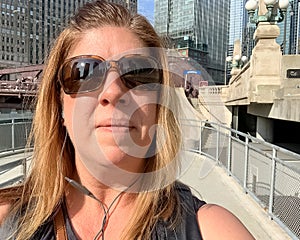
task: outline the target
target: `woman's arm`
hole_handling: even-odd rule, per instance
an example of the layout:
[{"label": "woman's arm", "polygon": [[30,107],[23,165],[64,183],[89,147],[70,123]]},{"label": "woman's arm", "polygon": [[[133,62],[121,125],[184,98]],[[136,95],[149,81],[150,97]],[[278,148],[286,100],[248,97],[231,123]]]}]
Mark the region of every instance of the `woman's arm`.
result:
[{"label": "woman's arm", "polygon": [[200,208],[197,212],[198,222],[202,236],[204,240],[216,240],[214,239],[223,240],[236,240],[234,239],[241,240],[239,239],[248,240],[253,240],[254,238],[247,229],[240,221],[240,220],[229,211],[222,207],[217,205],[210,204],[206,204]]}]

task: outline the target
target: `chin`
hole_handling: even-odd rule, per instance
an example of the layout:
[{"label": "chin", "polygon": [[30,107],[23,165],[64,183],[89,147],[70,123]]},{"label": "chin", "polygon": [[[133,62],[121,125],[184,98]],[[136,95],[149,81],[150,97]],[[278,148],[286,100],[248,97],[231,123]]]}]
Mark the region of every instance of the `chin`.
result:
[{"label": "chin", "polygon": [[134,156],[134,154],[130,154],[130,148],[128,147],[123,151],[117,146],[107,146],[101,148],[108,162],[108,164],[110,163],[122,169],[132,172],[136,172],[144,163],[144,158],[142,158]]}]

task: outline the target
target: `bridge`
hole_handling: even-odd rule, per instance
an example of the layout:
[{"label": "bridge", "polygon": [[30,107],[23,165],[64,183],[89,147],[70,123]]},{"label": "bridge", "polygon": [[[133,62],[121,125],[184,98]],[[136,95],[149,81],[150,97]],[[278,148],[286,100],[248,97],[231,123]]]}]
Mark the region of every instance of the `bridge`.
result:
[{"label": "bridge", "polygon": [[24,103],[23,105],[24,98],[30,100],[36,96],[38,88],[40,82],[39,77],[43,69],[43,65],[31,65],[33,66],[28,66],[12,68],[8,69],[0,69],[0,108],[20,109],[24,109]]}]

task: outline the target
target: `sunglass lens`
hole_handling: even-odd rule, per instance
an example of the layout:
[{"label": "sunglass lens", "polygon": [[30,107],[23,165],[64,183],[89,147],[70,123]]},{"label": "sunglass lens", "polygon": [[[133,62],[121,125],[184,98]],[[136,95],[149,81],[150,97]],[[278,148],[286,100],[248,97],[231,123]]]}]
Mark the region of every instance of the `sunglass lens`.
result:
[{"label": "sunglass lens", "polygon": [[81,58],[83,59],[74,59],[73,61],[66,63],[62,70],[62,84],[65,92],[70,94],[71,93],[76,93],[92,91],[100,87],[105,75],[105,63],[99,60],[93,59],[87,59]]},{"label": "sunglass lens", "polygon": [[[156,90],[157,87],[153,87],[160,84],[162,80],[162,71],[159,67],[158,63],[154,59],[145,57],[127,57],[122,59],[121,59],[119,64],[121,73],[122,74],[121,78],[123,79],[125,85],[129,88],[134,88],[139,86],[139,89],[150,90]],[[142,87],[139,85],[149,85]]]}]

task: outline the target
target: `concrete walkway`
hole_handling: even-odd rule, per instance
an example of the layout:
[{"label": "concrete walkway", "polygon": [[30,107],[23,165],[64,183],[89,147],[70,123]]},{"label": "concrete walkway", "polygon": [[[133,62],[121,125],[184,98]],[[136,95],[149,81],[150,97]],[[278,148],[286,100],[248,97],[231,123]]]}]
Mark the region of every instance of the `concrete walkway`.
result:
[{"label": "concrete walkway", "polygon": [[236,215],[248,229],[257,240],[281,240],[292,239],[275,221],[269,219],[267,213],[259,204],[255,202],[251,196],[245,193],[240,185],[235,180],[235,179],[229,176],[224,169],[216,165],[213,161],[206,158],[195,153],[189,153],[188,151],[186,157],[193,160],[190,166],[179,179],[194,189],[195,195],[209,203],[212,203],[220,205],[224,207]]}]

